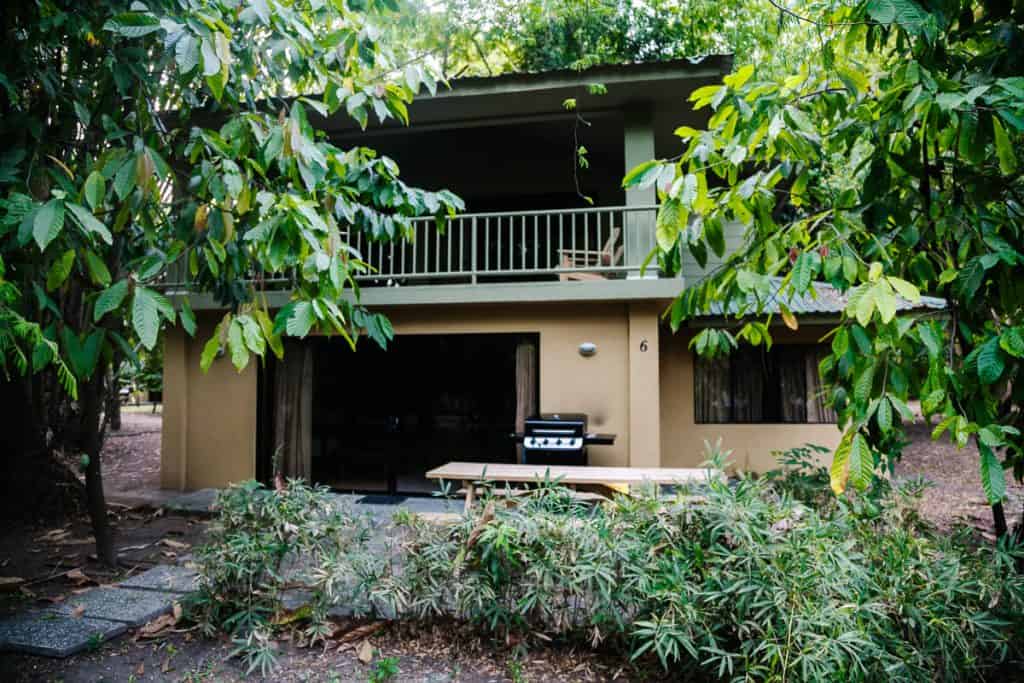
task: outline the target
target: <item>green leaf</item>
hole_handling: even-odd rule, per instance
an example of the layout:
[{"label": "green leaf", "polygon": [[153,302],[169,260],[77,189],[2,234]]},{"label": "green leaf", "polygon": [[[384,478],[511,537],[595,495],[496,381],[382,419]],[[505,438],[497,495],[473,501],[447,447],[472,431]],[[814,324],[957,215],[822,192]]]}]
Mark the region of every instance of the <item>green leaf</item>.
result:
[{"label": "green leaf", "polygon": [[152,350],[156,345],[158,339],[160,327],[160,306],[158,302],[156,292],[144,287],[135,287],[131,318],[132,326],[146,350]]},{"label": "green leaf", "polygon": [[830,485],[836,496],[840,495],[845,491],[849,477],[849,462],[853,432],[846,432],[843,436],[834,454],[830,470]]},{"label": "green leaf", "polygon": [[75,254],[74,250],[66,250],[61,257],[53,262],[47,276],[46,287],[47,291],[52,291],[61,287],[71,273],[75,259]]},{"label": "green leaf", "polygon": [[993,117],[993,126],[996,149],[999,162],[1000,171],[1005,175],[1011,175],[1015,173],[1017,166],[1017,162],[1013,147],[1000,121],[997,117]]},{"label": "green leaf", "polygon": [[116,174],[114,180],[114,191],[118,198],[123,201],[128,197],[135,188],[136,170],[136,160],[134,156],[130,155],[123,161]]},{"label": "green leaf", "polygon": [[89,174],[84,185],[83,194],[85,200],[93,210],[101,206],[105,197],[106,190],[104,176],[98,171],[94,171]]},{"label": "green leaf", "polygon": [[207,372],[220,351],[219,333],[220,327],[218,324],[217,330],[211,338],[205,343],[200,360],[200,368],[203,373]]},{"label": "green leaf", "polygon": [[660,205],[657,216],[656,229],[656,240],[663,253],[671,251],[675,245],[680,233],[688,218],[688,211],[678,199],[668,198]]},{"label": "green leaf", "polygon": [[903,279],[894,277],[888,277],[887,280],[891,287],[904,299],[911,303],[918,303],[920,300],[920,292],[917,287]]},{"label": "green leaf", "polygon": [[710,217],[704,220],[704,232],[706,240],[714,253],[719,257],[724,256],[726,247],[723,225],[717,217]]},{"label": "green leaf", "polygon": [[921,404],[922,410],[925,415],[929,415],[937,411],[945,400],[946,396],[945,391],[941,389],[935,389],[922,399]]},{"label": "green leaf", "polygon": [[189,33],[185,33],[178,41],[175,47],[175,60],[180,74],[188,74],[199,64],[200,58],[199,43],[195,36]]},{"label": "green leaf", "polygon": [[805,292],[809,286],[816,272],[815,259],[809,252],[803,251],[797,258],[793,266],[792,283],[797,294],[801,294]]},{"label": "green leaf", "polygon": [[139,12],[124,12],[113,17],[104,24],[103,29],[128,38],[138,38],[157,31],[162,30],[159,19],[151,14]]},{"label": "green leaf", "polygon": [[51,199],[36,212],[33,222],[32,234],[41,251],[45,251],[46,247],[58,236],[64,225],[64,203],[56,199]]},{"label": "green leaf", "polygon": [[73,332],[69,326],[65,326],[62,330],[62,344],[68,359],[70,368],[75,376],[80,379],[88,379],[94,373],[101,349],[105,331],[101,329],[97,329],[87,336],[84,342],[80,343],[78,336]]},{"label": "green leaf", "polygon": [[231,321],[228,332],[228,348],[230,352],[232,363],[240,373],[245,368],[249,360],[249,352],[244,341],[244,333],[241,321],[236,317]]},{"label": "green leaf", "polygon": [[1012,356],[1018,358],[1024,358],[1024,334],[1022,334],[1020,327],[1013,327],[1005,330],[1000,337],[1000,347],[1003,351]]},{"label": "green leaf", "polygon": [[630,188],[636,186],[643,188],[649,186],[655,182],[661,171],[661,160],[650,160],[640,164],[629,171],[623,179],[622,184],[622,188]]},{"label": "green leaf", "polygon": [[192,310],[188,299],[185,298],[181,300],[180,320],[183,327],[186,332],[190,337],[194,337],[197,327],[195,316]]},{"label": "green leaf", "polygon": [[100,257],[91,250],[85,250],[84,255],[86,265],[90,279],[94,284],[106,287],[110,285],[112,278],[110,273],[106,265]]},{"label": "green leaf", "polygon": [[261,357],[264,355],[266,346],[261,327],[253,318],[247,315],[243,315],[235,318],[241,323],[245,345],[251,351]]},{"label": "green leaf", "polygon": [[316,317],[311,303],[307,301],[296,302],[286,323],[286,330],[287,334],[301,338],[307,336],[316,320]]},{"label": "green leaf", "polygon": [[892,428],[892,422],[893,418],[891,405],[888,399],[883,396],[880,401],[876,410],[875,416],[878,427],[884,433],[889,432]]},{"label": "green leaf", "polygon": [[992,384],[996,382],[1002,374],[1005,368],[1005,364],[1000,347],[998,338],[994,337],[988,340],[979,348],[977,356],[977,370],[979,379],[986,384]]},{"label": "green leaf", "polygon": [[119,307],[123,301],[128,291],[128,280],[121,280],[100,293],[95,302],[93,317],[94,322],[99,322],[103,316]]},{"label": "green leaf", "polygon": [[82,228],[86,231],[97,235],[108,245],[112,244],[113,240],[112,235],[108,228],[100,221],[86,208],[80,205],[70,202],[65,205],[70,209],[73,216]]},{"label": "green leaf", "polygon": [[978,444],[980,455],[980,471],[983,489],[990,505],[1002,502],[1006,494],[1005,477],[1002,466],[992,449],[979,440]]},{"label": "green leaf", "polygon": [[849,479],[851,484],[859,490],[864,490],[870,485],[874,475],[874,459],[866,440],[858,431],[853,437],[850,448],[849,461]]},{"label": "green leaf", "polygon": [[854,396],[857,401],[861,403],[866,403],[871,395],[873,389],[874,377],[876,371],[877,361],[873,360],[855,377],[854,384]]}]

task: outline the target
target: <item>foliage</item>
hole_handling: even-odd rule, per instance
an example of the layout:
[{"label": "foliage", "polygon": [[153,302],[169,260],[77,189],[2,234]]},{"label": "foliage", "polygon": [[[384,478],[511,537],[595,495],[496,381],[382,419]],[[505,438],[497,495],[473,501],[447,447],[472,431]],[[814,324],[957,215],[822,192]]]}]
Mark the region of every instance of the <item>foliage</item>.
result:
[{"label": "foliage", "polygon": [[[325,603],[375,607],[393,616],[423,620],[455,618],[472,622],[502,638],[523,634],[544,642],[556,638],[619,650],[633,658],[655,658],[681,675],[696,678],[871,680],[959,680],[986,675],[1024,656],[1024,576],[1007,570],[1024,551],[1008,538],[996,547],[976,548],[965,534],[938,535],[923,527],[914,512],[917,488],[877,488],[870,498],[828,499],[821,510],[790,493],[809,492],[822,476],[807,447],[782,454],[788,469],[771,477],[742,479],[660,497],[652,491],[590,507],[553,481],[539,482],[534,493],[513,500],[488,494],[472,514],[454,524],[440,524],[404,511],[394,517],[396,545],[374,553],[374,570],[361,573],[338,562],[359,563],[369,547],[363,543],[350,544],[342,555],[330,550],[304,565],[312,584],[310,639]],[[290,539],[287,551],[272,550],[283,528],[309,521],[297,509],[323,507],[322,495],[292,482],[286,494],[256,493],[255,485],[235,489],[222,503],[222,518],[210,546],[201,552],[205,608],[226,624],[228,614],[253,614],[247,601],[281,593],[275,560],[299,550]],[[295,627],[260,615],[259,629]],[[265,602],[261,614],[280,614],[280,607]],[[240,560],[222,549],[245,548],[245,559]],[[249,582],[252,575],[267,577],[269,588]],[[348,585],[351,590],[328,593],[327,586]],[[258,515],[248,512],[250,501],[261,501]],[[221,609],[216,603],[226,594],[232,605]],[[240,572],[226,567],[235,563],[250,569]]]},{"label": "foliage", "polygon": [[[325,638],[324,624],[329,606],[336,604],[350,605],[358,615],[371,611],[370,592],[379,584],[383,566],[380,556],[370,552],[371,519],[355,514],[329,497],[326,489],[312,488],[295,479],[279,491],[269,491],[253,481],[231,486],[218,494],[216,522],[210,526],[208,542],[196,551],[196,562],[200,576],[197,590],[188,603],[189,613],[209,635],[220,629],[232,636],[252,671],[258,667],[265,673],[274,665],[272,632],[307,619],[311,623],[301,636],[311,644]],[[307,600],[296,615],[282,605],[286,591],[299,591]]]},{"label": "foliage", "polygon": [[[361,146],[341,150],[317,129],[328,121],[349,118],[365,128],[371,117],[408,122],[407,105],[421,88],[436,89],[437,80],[429,67],[400,71],[378,28],[396,6],[392,0],[358,2],[198,0],[101,1],[25,0],[5,5],[4,31],[9,47],[0,58],[0,132],[6,144],[0,159],[0,286],[0,343],[4,368],[13,367],[21,374],[43,373],[55,368],[68,392],[89,389],[71,409],[89,429],[82,445],[95,465],[86,471],[96,526],[104,513],[99,475],[102,393],[115,390],[105,370],[133,357],[135,339],[152,352],[166,326],[179,325],[193,337],[200,328],[187,296],[167,297],[166,289],[210,295],[227,309],[201,354],[203,370],[224,354],[241,372],[254,356],[283,353],[282,336],[304,337],[315,329],[345,337],[352,346],[362,332],[381,345],[393,336],[387,320],[360,307],[354,278],[369,268],[350,243],[358,233],[370,244],[410,237],[412,217],[434,215],[439,221],[462,205],[447,191],[429,192],[402,183],[396,162]],[[263,293],[276,285],[288,285],[292,299],[272,316]],[[114,560],[107,533],[96,533],[106,561]],[[28,392],[55,404],[65,398],[44,388]],[[45,433],[48,425],[41,409],[36,424],[24,426]]]},{"label": "foliage", "polygon": [[396,678],[399,673],[398,659],[394,657],[384,657],[376,660],[367,678],[368,683],[385,683]]},{"label": "foliage", "polygon": [[[713,304],[736,307],[736,323],[698,334],[694,346],[708,356],[725,351],[736,343],[771,344],[772,305],[781,300],[779,318],[790,328],[800,323],[784,304],[788,296],[810,295],[815,282],[827,282],[850,295],[843,319],[830,338],[832,355],[820,365],[845,434],[833,460],[831,486],[840,494],[851,484],[862,490],[900,454],[910,399],[919,398],[925,414],[940,419],[935,437],[947,432],[958,446],[976,442],[985,494],[994,505],[1005,498],[1004,467],[1024,477],[1020,373],[1024,356],[1020,267],[1024,260],[1024,182],[1017,158],[1024,144],[1024,49],[1024,9],[999,3],[872,0],[854,5],[807,1],[792,10],[820,34],[820,57],[778,77],[753,64],[742,65],[720,83],[695,90],[691,99],[695,108],[712,110],[706,130],[678,128],[683,151],[677,159],[648,162],[627,175],[625,185],[658,185],[662,204],[657,238],[663,259],[677,263],[680,250],[688,250],[702,266],[712,252],[724,260],[676,298],[669,315],[674,329]],[[898,299],[917,303],[921,291],[946,298],[948,310],[930,315],[896,315]],[[723,229],[738,225],[743,238],[736,253],[724,254]],[[782,297],[776,297],[772,276],[782,277]]]},{"label": "foliage", "polygon": [[496,2],[461,0],[441,3],[422,0],[403,1],[399,21],[389,27],[394,42],[403,46],[410,62],[434,62],[446,77],[492,75],[510,72],[536,72],[570,68],[583,69],[594,65],[645,62],[728,53],[742,60],[771,58],[774,63],[799,64],[806,49],[809,31],[781,30],[793,22],[768,3],[714,2],[707,0],[503,0]]}]

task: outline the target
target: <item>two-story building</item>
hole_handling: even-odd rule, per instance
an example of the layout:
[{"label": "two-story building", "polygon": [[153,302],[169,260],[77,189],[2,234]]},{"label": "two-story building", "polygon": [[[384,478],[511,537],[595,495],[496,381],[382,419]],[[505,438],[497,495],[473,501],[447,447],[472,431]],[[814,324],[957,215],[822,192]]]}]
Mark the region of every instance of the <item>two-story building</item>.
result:
[{"label": "two-story building", "polygon": [[[800,331],[779,330],[772,350],[746,350],[718,363],[694,362],[687,330],[673,335],[660,318],[667,304],[701,269],[685,261],[681,279],[640,267],[654,245],[655,189],[621,189],[624,172],[647,159],[671,157],[682,151],[673,129],[705,122],[686,100],[692,89],[720,80],[730,67],[729,57],[458,80],[433,96],[422,96],[410,108],[411,126],[382,125],[363,131],[342,116],[327,121],[327,133],[340,145],[366,145],[396,160],[407,183],[428,188],[449,188],[464,199],[467,209],[441,232],[424,219],[413,242],[369,246],[354,242],[378,272],[363,279],[362,302],[390,318],[397,336],[386,352],[367,342],[353,353],[342,340],[314,337],[292,343],[284,361],[250,365],[239,374],[228,361],[217,361],[206,375],[200,371],[199,354],[220,315],[213,300],[192,296],[201,323],[194,340],[177,328],[168,332],[165,350],[162,484],[169,488],[194,489],[255,477],[267,479],[278,446],[292,448],[293,472],[342,490],[430,491],[424,471],[450,460],[515,462],[518,450],[510,436],[531,413],[586,413],[591,430],[616,434],[615,445],[592,447],[589,462],[603,465],[693,467],[703,460],[703,441],[721,438],[738,468],[762,470],[772,465],[772,451],[811,442],[832,448],[840,437],[831,413],[823,404],[816,369],[821,337],[844,303],[828,293],[803,305]],[[585,146],[589,168],[578,168],[577,145]],[[603,83],[606,94],[589,94],[591,83]],[[285,304],[288,292],[281,292],[271,305]],[[574,97],[575,112],[563,104]]]}]

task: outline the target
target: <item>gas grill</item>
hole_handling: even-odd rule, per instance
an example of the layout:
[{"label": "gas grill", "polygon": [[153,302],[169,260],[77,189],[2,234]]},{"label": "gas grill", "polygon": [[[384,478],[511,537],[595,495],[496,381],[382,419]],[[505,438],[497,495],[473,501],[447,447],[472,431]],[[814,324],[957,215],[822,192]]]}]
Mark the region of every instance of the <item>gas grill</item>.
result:
[{"label": "gas grill", "polygon": [[587,445],[613,445],[615,440],[615,434],[599,434],[588,432],[588,418],[586,414],[568,413],[557,414],[553,413],[533,416],[525,420],[524,433],[515,435],[517,440],[521,440],[524,464],[541,465],[587,465]]}]

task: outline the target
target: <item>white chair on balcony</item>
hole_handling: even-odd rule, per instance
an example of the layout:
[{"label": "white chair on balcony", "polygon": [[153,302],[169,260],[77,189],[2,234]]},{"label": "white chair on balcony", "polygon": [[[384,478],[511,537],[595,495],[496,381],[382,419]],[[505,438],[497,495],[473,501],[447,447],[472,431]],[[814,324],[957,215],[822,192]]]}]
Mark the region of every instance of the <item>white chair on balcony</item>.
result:
[{"label": "white chair on balcony", "polygon": [[606,279],[606,274],[602,272],[590,272],[574,270],[595,267],[607,267],[620,265],[623,253],[623,245],[619,241],[621,230],[617,228],[613,228],[606,243],[598,250],[559,249],[560,269],[573,269],[573,272],[561,272],[558,277],[561,281],[572,280],[599,280]]}]

